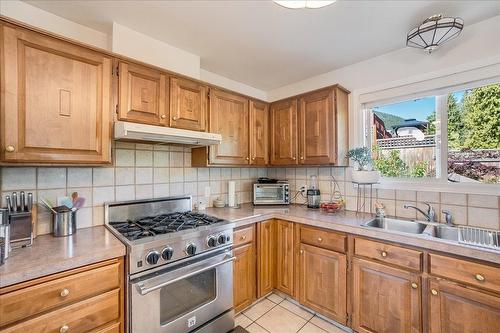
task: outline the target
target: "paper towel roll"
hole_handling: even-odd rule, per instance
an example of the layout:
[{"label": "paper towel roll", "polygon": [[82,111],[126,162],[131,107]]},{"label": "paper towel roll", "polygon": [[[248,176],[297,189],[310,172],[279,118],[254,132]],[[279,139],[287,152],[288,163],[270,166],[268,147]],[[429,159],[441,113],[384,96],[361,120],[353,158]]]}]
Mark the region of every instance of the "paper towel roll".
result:
[{"label": "paper towel roll", "polygon": [[235,181],[228,181],[228,206],[231,207],[235,207]]}]

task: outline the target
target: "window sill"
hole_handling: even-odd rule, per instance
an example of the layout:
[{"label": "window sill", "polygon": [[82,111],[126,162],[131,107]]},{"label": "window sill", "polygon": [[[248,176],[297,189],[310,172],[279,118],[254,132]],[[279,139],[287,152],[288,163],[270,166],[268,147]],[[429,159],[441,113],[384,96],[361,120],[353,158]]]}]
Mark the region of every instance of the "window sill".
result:
[{"label": "window sill", "polygon": [[500,195],[500,185],[496,184],[455,183],[443,183],[436,179],[430,180],[420,180],[420,181],[412,179],[381,179],[379,184],[375,184],[373,188],[382,189],[411,190],[420,191],[443,192],[452,192],[468,194],[495,195]]}]

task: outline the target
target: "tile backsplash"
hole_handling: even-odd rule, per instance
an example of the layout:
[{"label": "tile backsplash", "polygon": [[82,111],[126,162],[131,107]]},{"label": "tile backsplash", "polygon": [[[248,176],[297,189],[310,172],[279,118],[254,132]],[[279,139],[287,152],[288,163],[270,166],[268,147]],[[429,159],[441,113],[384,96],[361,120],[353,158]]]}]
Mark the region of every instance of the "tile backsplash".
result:
[{"label": "tile backsplash", "polygon": [[[330,201],[333,191],[339,191],[345,199],[347,210],[356,210],[356,196],[357,190],[350,181],[350,169],[342,167],[250,168],[191,168],[191,149],[176,146],[154,145],[116,142],[113,147],[114,162],[112,166],[96,167],[2,167],[0,181],[2,200],[2,206],[6,205],[5,196],[15,191],[33,192],[35,199],[43,197],[55,202],[57,197],[66,196],[76,191],[81,196],[86,198],[85,206],[78,212],[78,228],[104,224],[104,202],[151,198],[187,194],[193,195],[193,202],[208,201],[209,206],[214,199],[219,197],[227,202],[227,180],[235,180],[239,203],[247,203],[252,201],[252,185],[258,177],[269,177],[288,180],[294,203],[305,203],[306,198],[297,193],[301,186],[310,186],[310,175],[317,175],[322,201]],[[441,221],[444,220],[443,209],[450,210],[454,217],[454,223],[500,230],[500,196],[440,192],[382,189],[373,189],[373,200],[385,204],[387,215],[408,218],[424,218],[413,209],[406,209],[402,206],[407,202],[426,210],[425,202],[430,202],[434,207]],[[44,208],[39,208],[37,233],[42,234],[51,233],[50,213]],[[210,198],[205,198],[206,188],[210,188]],[[369,205],[364,210],[369,211]]]}]

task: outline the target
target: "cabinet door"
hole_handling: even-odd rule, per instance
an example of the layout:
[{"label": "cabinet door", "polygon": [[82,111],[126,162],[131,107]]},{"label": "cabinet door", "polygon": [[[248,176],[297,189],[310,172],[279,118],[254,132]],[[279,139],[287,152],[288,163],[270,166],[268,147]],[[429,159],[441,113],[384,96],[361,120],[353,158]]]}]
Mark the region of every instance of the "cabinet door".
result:
[{"label": "cabinet door", "polygon": [[346,268],[346,255],[304,244],[301,244],[300,252],[299,299],[300,303],[336,321],[345,325],[347,321],[346,302]]},{"label": "cabinet door", "polygon": [[269,143],[268,124],[269,122],[268,105],[264,103],[254,101],[250,101],[250,153],[251,159],[250,164],[255,165],[267,165],[269,160]]},{"label": "cabinet door", "polygon": [[234,255],[236,258],[233,268],[233,284],[234,282],[233,292],[234,308],[236,312],[239,312],[252,304],[252,303],[255,298],[255,290],[256,280],[255,269],[256,265],[254,247],[253,242],[236,248],[233,251]]},{"label": "cabinet door", "polygon": [[272,104],[271,107],[271,129],[272,133],[271,138],[271,164],[276,165],[290,165],[297,164],[297,145],[298,141],[297,122],[297,99],[292,99]]},{"label": "cabinet door", "polygon": [[257,276],[257,297],[260,298],[273,290],[275,283],[275,245],[274,241],[275,237],[275,227],[274,220],[269,220],[258,224],[257,225],[257,243],[258,249],[257,256],[258,260],[257,269],[258,269]]},{"label": "cabinet door", "polygon": [[188,80],[177,78],[170,78],[170,126],[172,127],[198,131],[206,131],[208,96],[208,88],[201,84]]},{"label": "cabinet door", "polygon": [[209,150],[209,161],[213,164],[228,164],[241,165],[249,163],[249,122],[248,99],[222,91],[213,89],[210,93],[210,124],[209,128],[210,132],[222,134],[222,142],[217,146],[211,146]]},{"label": "cabinet door", "polygon": [[335,131],[334,96],[332,88],[308,94],[300,98],[299,114],[300,114],[300,151],[299,164],[327,164],[335,162]]},{"label": "cabinet door", "polygon": [[110,163],[110,128],[112,73],[112,59],[107,56],[64,41],[26,30],[2,26],[2,54],[1,125],[2,141],[1,158],[6,162],[73,163]]},{"label": "cabinet door", "polygon": [[429,303],[430,307],[429,316],[429,322],[430,332],[435,333],[483,333],[498,332],[500,325],[500,297],[476,290],[443,280],[430,280],[429,291]]},{"label": "cabinet door", "polygon": [[167,106],[167,80],[166,75],[156,70],[143,66],[131,63],[119,62],[119,111],[118,116],[119,120],[129,121],[155,125],[163,125],[167,124],[166,108]]},{"label": "cabinet door", "polygon": [[421,332],[421,289],[420,276],[409,272],[384,265],[355,258],[353,262],[353,317],[352,328],[358,332],[369,332],[388,333],[397,332],[406,333]]},{"label": "cabinet door", "polygon": [[280,220],[276,220],[276,252],[277,256],[276,275],[276,288],[281,291],[291,296],[293,295],[294,287],[294,235],[293,237],[294,229],[294,224],[291,222]]}]

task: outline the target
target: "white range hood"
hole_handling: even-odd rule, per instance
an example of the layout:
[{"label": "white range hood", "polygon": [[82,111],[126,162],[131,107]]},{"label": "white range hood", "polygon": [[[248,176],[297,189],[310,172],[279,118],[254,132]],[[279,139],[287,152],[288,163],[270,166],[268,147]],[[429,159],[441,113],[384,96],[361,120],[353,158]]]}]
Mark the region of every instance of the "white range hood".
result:
[{"label": "white range hood", "polygon": [[165,143],[170,143],[186,145],[195,147],[202,146],[217,145],[221,143],[222,138],[220,134],[202,132],[166,127],[119,121],[114,123],[114,140],[122,140],[143,141]]}]

